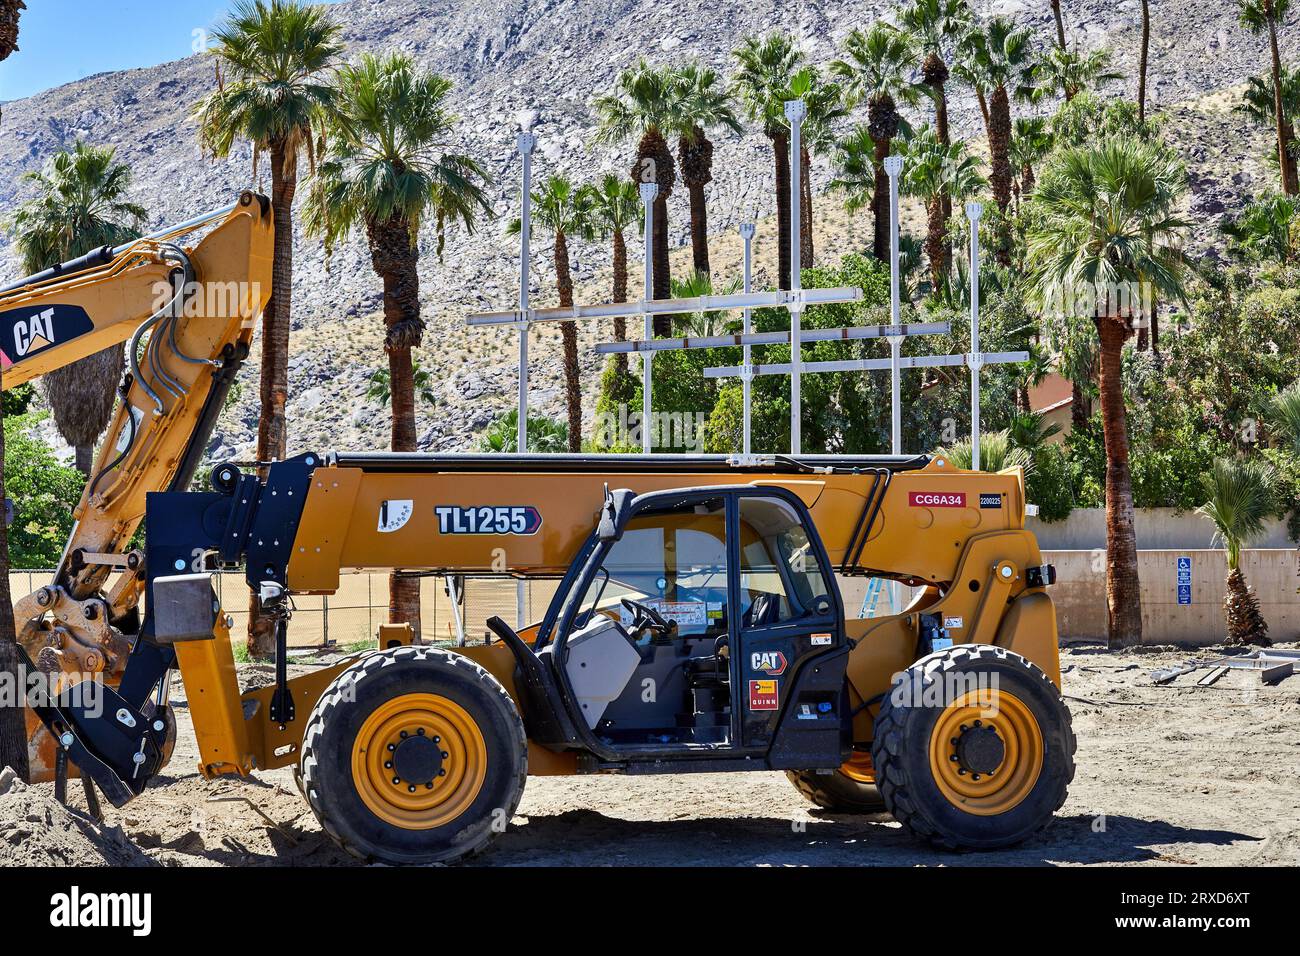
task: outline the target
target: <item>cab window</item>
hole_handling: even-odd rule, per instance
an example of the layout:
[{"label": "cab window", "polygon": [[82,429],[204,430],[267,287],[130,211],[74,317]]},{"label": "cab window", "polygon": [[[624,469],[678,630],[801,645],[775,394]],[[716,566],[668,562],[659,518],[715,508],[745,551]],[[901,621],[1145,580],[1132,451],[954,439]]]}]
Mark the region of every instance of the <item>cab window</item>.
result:
[{"label": "cab window", "polygon": [[657,608],[665,617],[678,623],[678,637],[714,636],[726,633],[727,562],[725,526],[725,499],[720,497],[642,513],[630,519],[621,538],[614,543],[588,587],[577,618],[580,625],[590,620],[593,614],[602,613],[629,624],[632,618],[620,602],[623,597]]},{"label": "cab window", "polygon": [[780,624],[811,616],[825,616],[829,610],[829,585],[814,548],[795,508],[782,499],[744,496],[739,501],[741,548],[740,576],[743,623],[747,628]]}]

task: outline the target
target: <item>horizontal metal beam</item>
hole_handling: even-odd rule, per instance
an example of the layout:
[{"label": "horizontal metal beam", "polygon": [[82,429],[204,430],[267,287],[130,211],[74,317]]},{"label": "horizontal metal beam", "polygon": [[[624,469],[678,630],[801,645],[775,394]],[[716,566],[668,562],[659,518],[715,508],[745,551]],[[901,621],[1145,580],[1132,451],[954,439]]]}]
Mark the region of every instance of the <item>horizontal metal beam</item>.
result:
[{"label": "horizontal metal beam", "polygon": [[[812,362],[800,363],[800,371],[806,373],[831,372],[876,371],[892,369],[892,360],[888,358],[849,360]],[[902,369],[960,366],[970,364],[968,353],[959,355],[919,356],[901,356],[898,366]],[[981,365],[1012,363],[1028,361],[1029,352],[994,352],[990,353],[980,353],[978,357]],[[786,362],[751,366],[750,371],[752,375],[789,375],[793,368],[793,363]],[[738,366],[704,368],[704,378],[736,377],[742,375],[742,367]]]},{"label": "horizontal metal beam", "polygon": [[473,313],[466,319],[468,326],[514,325],[527,322],[575,321],[622,317],[631,318],[668,314],[709,312],[778,307],[800,309],[810,305],[856,302],[863,300],[863,291],[857,287],[840,287],[827,289],[786,290],[715,295],[622,303],[607,303],[592,305],[576,305],[570,308],[554,307],[549,308]]},{"label": "horizontal metal beam", "polygon": [[[654,339],[649,341],[631,341],[597,344],[595,351],[602,354],[668,351],[750,345],[750,346],[790,344],[790,332],[788,330],[698,337]],[[801,329],[800,337],[801,343],[886,338],[892,335],[910,336],[950,333],[950,323],[946,322],[905,323],[897,327],[890,325],[875,325],[828,329]]]}]

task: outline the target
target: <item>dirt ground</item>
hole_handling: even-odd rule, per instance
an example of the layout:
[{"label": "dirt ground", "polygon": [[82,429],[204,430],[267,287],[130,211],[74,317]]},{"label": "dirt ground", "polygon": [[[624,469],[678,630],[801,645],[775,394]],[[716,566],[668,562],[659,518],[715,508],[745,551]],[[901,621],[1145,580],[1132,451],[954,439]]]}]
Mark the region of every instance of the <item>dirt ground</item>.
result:
[{"label": "dirt ground", "polygon": [[[1063,681],[1078,738],[1077,773],[1065,806],[1045,833],[1018,848],[994,853],[958,855],[933,851],[914,842],[890,818],[832,815],[810,806],[780,773],[531,779],[512,825],[474,865],[1003,865],[1141,864],[1294,865],[1300,863],[1300,674],[1267,687],[1251,672],[1231,671],[1211,687],[1196,686],[1197,673],[1164,687],[1151,684],[1150,670],[1189,659],[1193,652],[1165,648],[1113,653],[1097,646],[1062,649]],[[141,797],[120,811],[107,806],[105,826],[96,828],[86,817],[80,787],[74,780],[71,812],[52,801],[52,787],[11,784],[0,796],[0,865],[78,864],[222,866],[233,865],[354,865],[325,836],[301,799],[287,770],[263,773],[248,781],[203,781],[194,769],[198,755],[181,687],[176,688],[179,740],[174,759]],[[246,668],[249,681],[264,682],[268,675]]]}]

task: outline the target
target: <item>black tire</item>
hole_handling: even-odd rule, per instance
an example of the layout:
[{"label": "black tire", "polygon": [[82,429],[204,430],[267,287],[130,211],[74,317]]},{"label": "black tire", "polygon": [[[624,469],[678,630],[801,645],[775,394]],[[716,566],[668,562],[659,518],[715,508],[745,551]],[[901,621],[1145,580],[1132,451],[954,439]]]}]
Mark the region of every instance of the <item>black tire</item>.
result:
[{"label": "black tire", "polygon": [[[367,655],[342,672],[319,699],[307,722],[299,765],[299,784],[320,825],[345,851],[361,860],[398,864],[453,863],[483,851],[518,807],[527,777],[527,744],[522,720],[512,699],[493,675],[465,656],[429,647],[406,646]],[[367,803],[353,774],[353,748],[369,716],[394,699],[413,694],[433,695],[456,704],[472,721],[484,743],[486,770],[477,792],[453,820],[427,828],[409,828],[381,818]]]},{"label": "black tire", "polygon": [[845,814],[876,814],[888,812],[878,787],[856,780],[837,769],[829,773],[816,771],[787,771],[787,777],[799,792],[812,803],[829,812]]},{"label": "black tire", "polygon": [[[902,685],[912,688],[911,695],[887,694],[874,728],[873,759],[881,794],[890,813],[914,836],[950,850],[992,850],[1018,844],[1047,826],[1063,804],[1074,773],[1075,739],[1068,710],[1057,688],[1041,669],[1018,654],[990,645],[958,645],[926,656],[910,666]],[[1015,696],[1036,722],[1042,743],[1042,766],[1036,778],[1019,803],[987,816],[970,812],[947,797],[931,771],[930,740],[953,693],[946,677],[953,674],[996,676],[998,690]]]}]

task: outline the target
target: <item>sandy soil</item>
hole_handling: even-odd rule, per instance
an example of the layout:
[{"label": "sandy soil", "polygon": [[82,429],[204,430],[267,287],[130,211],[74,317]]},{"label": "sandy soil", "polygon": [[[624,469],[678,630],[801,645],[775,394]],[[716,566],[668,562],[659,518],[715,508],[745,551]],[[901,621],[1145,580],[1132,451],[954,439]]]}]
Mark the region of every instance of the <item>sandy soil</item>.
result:
[{"label": "sandy soil", "polygon": [[[474,865],[793,865],[1142,864],[1295,865],[1300,863],[1300,675],[1268,688],[1251,672],[1231,671],[1212,687],[1196,686],[1197,673],[1162,687],[1151,684],[1150,670],[1187,659],[1189,652],[1169,649],[1114,653],[1093,646],[1062,650],[1063,680],[1079,741],[1078,770],[1067,804],[1045,833],[1016,849],[990,854],[946,854],[919,846],[889,818],[830,815],[810,806],[780,773],[718,774],[642,777],[532,778],[511,828]],[[180,740],[173,760],[143,796],[119,811],[109,807],[103,830],[85,820],[80,787],[74,781],[72,813],[52,802],[51,786],[15,787],[0,797],[0,865],[57,862],[152,865],[353,865],[321,831],[298,794],[288,770],[260,774],[247,781],[203,781],[193,769],[198,756],[181,689],[177,690]]]}]

